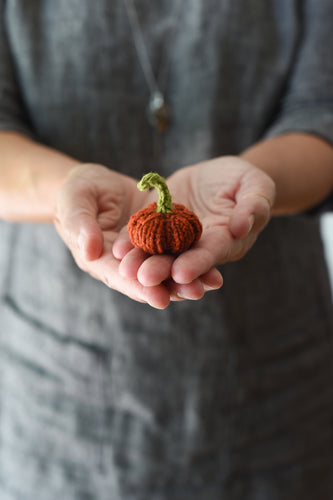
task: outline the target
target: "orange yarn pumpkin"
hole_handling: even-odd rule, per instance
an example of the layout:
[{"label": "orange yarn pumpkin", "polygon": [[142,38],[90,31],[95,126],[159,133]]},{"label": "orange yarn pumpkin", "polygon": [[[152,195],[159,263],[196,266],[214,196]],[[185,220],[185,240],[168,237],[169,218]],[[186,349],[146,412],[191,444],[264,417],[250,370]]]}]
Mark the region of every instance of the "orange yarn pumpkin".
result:
[{"label": "orange yarn pumpkin", "polygon": [[134,246],[142,249],[149,254],[161,254],[165,253],[178,254],[188,249],[199,240],[202,232],[202,226],[197,216],[181,204],[173,204],[167,187],[164,179],[157,174],[153,173],[145,175],[137,186],[141,190],[145,190],[153,186],[159,191],[159,199],[158,203],[153,203],[131,216],[128,225],[128,230],[130,238]]}]

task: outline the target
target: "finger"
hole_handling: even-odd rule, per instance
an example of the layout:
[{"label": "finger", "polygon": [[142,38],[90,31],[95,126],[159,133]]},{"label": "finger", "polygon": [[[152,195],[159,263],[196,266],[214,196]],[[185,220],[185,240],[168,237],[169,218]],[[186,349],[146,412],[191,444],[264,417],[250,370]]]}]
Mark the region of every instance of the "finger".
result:
[{"label": "finger", "polygon": [[128,252],[129,252],[134,248],[132,243],[131,242],[128,234],[127,225],[122,228],[117,237],[114,243],[112,250],[114,257],[119,260],[122,260]]},{"label": "finger", "polygon": [[252,192],[246,193],[239,198],[230,218],[229,224],[229,228],[232,234],[236,238],[244,238],[252,231],[257,232],[261,230],[267,223],[270,217],[271,212],[272,202],[269,197],[261,193]]},{"label": "finger", "polygon": [[213,268],[208,271],[208,272],[201,276],[200,275],[200,280],[203,285],[205,292],[210,291],[216,290],[222,287],[223,283],[223,278],[220,272],[217,268]]},{"label": "finger", "polygon": [[147,258],[147,254],[142,250],[137,248],[133,248],[124,256],[120,262],[119,267],[119,272],[122,277],[129,279],[137,279],[138,271],[140,267]]},{"label": "finger", "polygon": [[140,249],[134,248],[126,254],[124,258],[120,261],[119,271],[122,276],[129,279],[137,279],[144,286],[153,286],[158,285],[169,278],[171,274],[171,269],[174,258],[170,255],[156,255],[150,256]]},{"label": "finger", "polygon": [[85,189],[75,186],[75,183],[71,183],[59,193],[57,204],[56,226],[64,240],[71,250],[75,249],[80,251],[84,259],[91,260],[97,259],[101,254],[103,247],[103,234],[99,225],[96,219],[97,207],[94,197]]},{"label": "finger", "polygon": [[89,260],[95,260],[101,255],[103,248],[103,235],[99,226],[93,218],[87,215],[85,216],[82,214],[72,218],[71,217],[55,218],[55,225],[61,237],[72,251],[79,251],[84,259]]},{"label": "finger", "polygon": [[191,283],[195,279],[206,274],[218,264],[221,264],[233,258],[234,253],[239,252],[237,240],[234,240],[227,228],[212,227],[212,228],[205,230],[201,239],[194,247],[180,255],[173,263],[171,273],[173,279],[176,283],[183,284]]},{"label": "finger", "polygon": [[145,259],[138,270],[137,277],[140,283],[146,286],[153,286],[157,285],[170,278],[172,265],[175,257],[171,255],[154,255]]},{"label": "finger", "polygon": [[204,287],[200,280],[197,279],[192,282],[188,284],[180,284],[176,283],[172,280],[167,280],[166,284],[172,300],[199,300],[203,297],[205,292]]},{"label": "finger", "polygon": [[165,285],[161,285],[154,287],[143,287],[143,295],[147,303],[151,306],[157,309],[165,309],[169,305],[170,301],[170,293]]},{"label": "finger", "polygon": [[101,255],[103,248],[103,234],[100,227],[94,218],[89,216],[83,217],[82,215],[80,219],[77,223],[81,225],[80,226],[78,240],[78,244],[81,252],[86,260],[93,260],[97,259]]},{"label": "finger", "polygon": [[270,217],[273,204],[274,204],[276,191],[275,184],[271,178],[261,170],[252,167],[242,181],[236,194],[236,205],[231,215],[229,223],[229,228],[232,234],[236,238],[243,238],[251,232],[257,232],[263,229]]},{"label": "finger", "polygon": [[200,277],[189,284],[182,284],[176,283],[172,280],[168,280],[166,283],[171,296],[171,301],[196,300],[201,299],[203,295],[207,292],[216,290],[220,288],[223,283],[223,279],[221,274],[215,267]]}]

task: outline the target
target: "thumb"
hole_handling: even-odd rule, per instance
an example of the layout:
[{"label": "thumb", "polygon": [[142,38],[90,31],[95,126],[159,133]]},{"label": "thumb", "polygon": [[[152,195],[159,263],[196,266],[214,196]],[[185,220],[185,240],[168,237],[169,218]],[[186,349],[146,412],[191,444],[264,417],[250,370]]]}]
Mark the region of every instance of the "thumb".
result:
[{"label": "thumb", "polygon": [[271,210],[274,203],[275,195],[275,185],[271,178],[263,172],[260,171],[260,175],[254,176],[253,181],[249,181],[240,186],[239,190],[236,196],[236,205],[231,216],[229,223],[229,228],[232,234],[236,238],[244,238],[251,232],[256,233],[262,230],[269,220],[271,215]]},{"label": "thumb", "polygon": [[103,249],[103,233],[97,221],[97,216],[98,210],[97,201],[91,188],[85,183],[77,183],[74,179],[70,179],[58,193],[55,225],[60,235],[72,252],[80,252],[82,258],[86,260],[94,260],[100,257]]}]

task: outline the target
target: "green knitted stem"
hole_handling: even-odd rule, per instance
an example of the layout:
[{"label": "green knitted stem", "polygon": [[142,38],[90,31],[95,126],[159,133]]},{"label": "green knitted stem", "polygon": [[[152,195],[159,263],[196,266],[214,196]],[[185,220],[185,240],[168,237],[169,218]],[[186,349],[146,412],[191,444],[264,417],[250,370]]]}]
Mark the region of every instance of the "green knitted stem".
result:
[{"label": "green knitted stem", "polygon": [[156,212],[164,213],[172,213],[173,208],[172,205],[172,198],[166,183],[165,179],[156,173],[149,173],[144,175],[140,182],[139,182],[137,186],[140,191],[148,190],[153,186],[158,192],[158,196],[159,196],[157,204]]}]

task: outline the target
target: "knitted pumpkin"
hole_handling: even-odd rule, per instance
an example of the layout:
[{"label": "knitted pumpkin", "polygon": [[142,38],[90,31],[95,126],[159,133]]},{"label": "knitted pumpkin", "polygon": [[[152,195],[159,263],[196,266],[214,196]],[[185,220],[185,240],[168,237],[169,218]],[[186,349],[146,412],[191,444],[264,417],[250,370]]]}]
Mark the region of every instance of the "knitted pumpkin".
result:
[{"label": "knitted pumpkin", "polygon": [[188,249],[199,240],[202,232],[202,226],[197,216],[182,205],[180,204],[172,203],[172,199],[165,181],[161,176],[156,173],[149,173],[142,178],[138,185],[138,189],[142,191],[147,190],[153,186],[157,189],[159,196],[158,202],[152,204],[132,215],[128,224],[128,232],[133,245],[141,249],[150,254],[161,254],[165,253],[178,254]]}]

